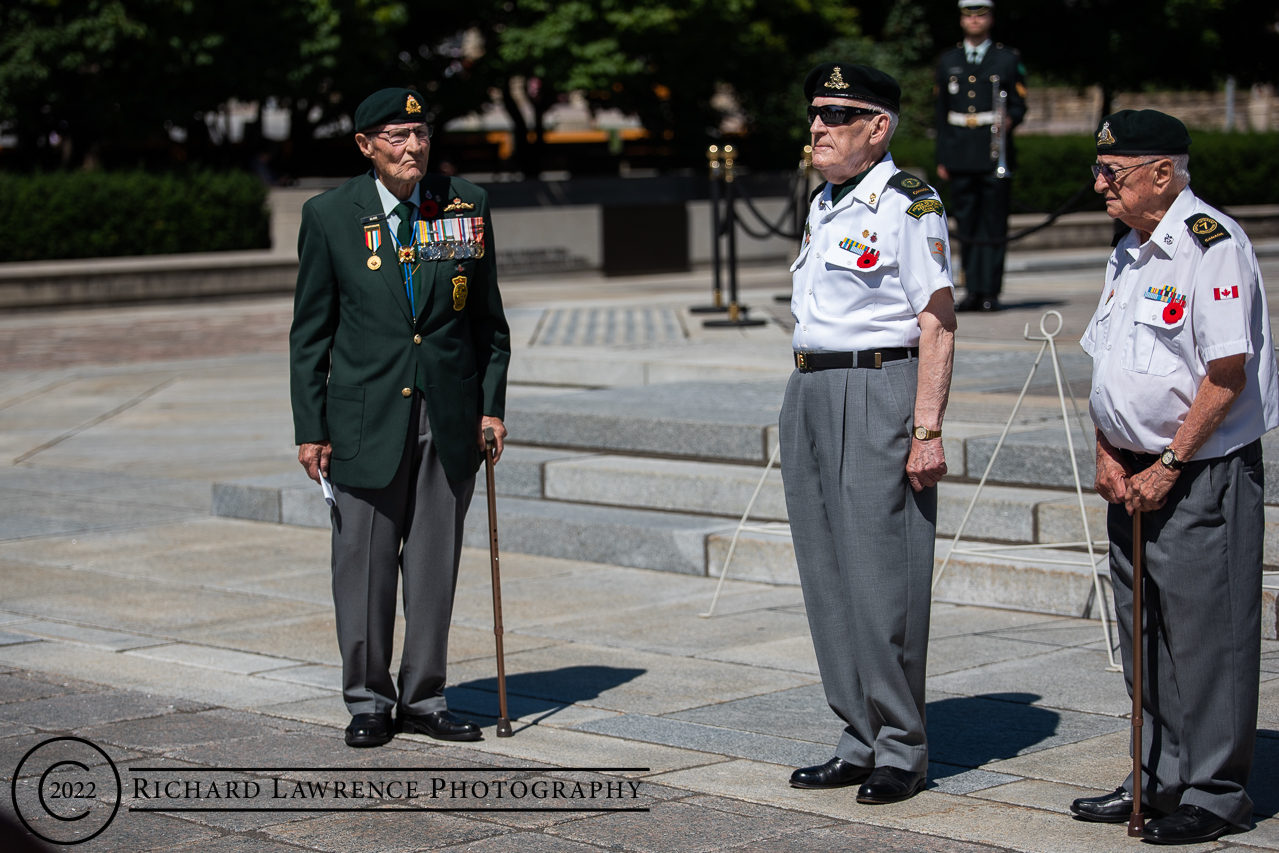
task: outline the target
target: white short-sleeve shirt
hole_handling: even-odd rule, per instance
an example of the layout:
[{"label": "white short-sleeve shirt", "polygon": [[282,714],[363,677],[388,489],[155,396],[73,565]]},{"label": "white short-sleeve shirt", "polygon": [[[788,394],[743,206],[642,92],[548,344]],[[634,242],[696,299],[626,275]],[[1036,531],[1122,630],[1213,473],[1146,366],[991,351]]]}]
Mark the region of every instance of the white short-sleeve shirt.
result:
[{"label": "white short-sleeve shirt", "polygon": [[918,185],[915,198],[887,182],[899,171],[889,154],[852,191],[833,205],[831,184],[827,184],[810,205],[804,245],[791,269],[793,277],[792,313],[796,320],[792,347],[797,351],[841,352],[917,346],[920,338],[918,318],[936,291],[952,287],[947,220],[936,195]]},{"label": "white short-sleeve shirt", "polygon": [[[1211,360],[1246,353],[1246,387],[1221,424],[1193,458],[1212,459],[1246,446],[1279,424],[1279,385],[1266,296],[1254,249],[1238,223],[1202,202],[1186,187],[1144,244],[1134,229],[1115,246],[1098,307],[1080,342],[1094,360],[1089,413],[1111,445],[1139,452],[1158,453],[1171,444],[1196,395]],[[1209,241],[1206,247],[1191,229],[1197,227]]]}]

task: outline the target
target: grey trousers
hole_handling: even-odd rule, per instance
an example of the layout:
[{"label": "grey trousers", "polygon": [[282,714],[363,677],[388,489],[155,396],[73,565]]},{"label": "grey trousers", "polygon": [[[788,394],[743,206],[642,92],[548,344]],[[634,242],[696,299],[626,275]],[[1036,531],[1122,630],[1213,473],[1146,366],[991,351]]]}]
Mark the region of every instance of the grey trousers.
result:
[{"label": "grey trousers", "polygon": [[886,363],[882,369],[837,369],[791,374],[780,417],[782,469],[788,511],[808,618],[827,700],[834,712],[847,724],[835,751],[837,756],[858,766],[889,766],[926,773],[925,684],[937,499],[935,486],[916,494],[905,479],[919,363],[915,359]]},{"label": "grey trousers", "polygon": [[[1260,613],[1264,523],[1262,453],[1260,440],[1227,456],[1186,464],[1163,509],[1143,514],[1145,596],[1143,796],[1155,808],[1169,813],[1182,803],[1201,807],[1241,828],[1250,827],[1253,805],[1245,790],[1251,768],[1256,732],[1260,666]],[[1110,505],[1108,516],[1111,570],[1128,695],[1132,692],[1132,519],[1121,505]],[[1123,786],[1133,791],[1131,774]]]},{"label": "grey trousers", "polygon": [[[422,396],[415,391],[410,429],[401,463],[387,488],[361,489],[334,484],[336,506],[332,510],[332,571],[338,641],[343,664],[343,697],[350,713],[387,713],[397,706],[413,715],[445,710],[444,686],[450,623],[466,513],[474,490],[474,476],[460,482],[448,481],[436,453]],[[405,634],[397,685],[390,676],[395,624],[397,587],[402,574]]]}]

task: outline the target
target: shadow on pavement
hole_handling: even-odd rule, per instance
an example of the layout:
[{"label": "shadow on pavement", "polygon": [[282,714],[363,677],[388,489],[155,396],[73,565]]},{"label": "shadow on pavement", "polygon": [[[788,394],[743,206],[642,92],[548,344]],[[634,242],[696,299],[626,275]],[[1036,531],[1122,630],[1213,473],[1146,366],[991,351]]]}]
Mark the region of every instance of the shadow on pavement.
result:
[{"label": "shadow on pavement", "polygon": [[[1053,737],[1057,732],[1060,716],[1057,712],[1032,705],[1041,696],[1025,693],[998,693],[969,697],[956,697],[928,703],[927,710],[930,761],[953,766],[953,773],[946,772],[946,768],[935,768],[935,778],[942,778],[998,760],[1012,758]],[[938,777],[936,771],[945,774]]]},{"label": "shadow on pavement", "polygon": [[[553,670],[507,675],[508,714],[513,719],[537,716],[536,722],[568,706],[593,699],[646,673],[644,669],[597,666],[571,666]],[[497,679],[493,677],[470,681],[445,690],[450,708],[492,716],[497,708]]]}]

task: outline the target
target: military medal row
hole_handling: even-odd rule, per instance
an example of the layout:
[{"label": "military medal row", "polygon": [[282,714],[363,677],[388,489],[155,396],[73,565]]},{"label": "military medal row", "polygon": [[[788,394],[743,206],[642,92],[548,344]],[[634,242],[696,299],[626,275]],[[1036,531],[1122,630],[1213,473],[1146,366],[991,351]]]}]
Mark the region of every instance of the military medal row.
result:
[{"label": "military medal row", "polygon": [[[485,252],[483,237],[483,217],[460,217],[451,219],[419,220],[413,226],[413,241],[410,245],[397,247],[397,260],[403,264],[417,263],[426,260],[458,260],[483,257]],[[379,270],[382,261],[377,253],[382,243],[381,223],[384,217],[369,217],[364,224],[365,243],[371,254],[366,264],[370,270]]]}]

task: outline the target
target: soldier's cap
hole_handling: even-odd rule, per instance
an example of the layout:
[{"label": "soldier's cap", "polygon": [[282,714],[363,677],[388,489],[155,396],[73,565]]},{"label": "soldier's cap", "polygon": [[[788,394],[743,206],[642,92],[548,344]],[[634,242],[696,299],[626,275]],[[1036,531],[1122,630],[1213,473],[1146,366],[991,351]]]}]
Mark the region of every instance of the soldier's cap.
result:
[{"label": "soldier's cap", "polygon": [[356,132],[363,132],[374,127],[387,124],[421,123],[425,120],[423,109],[424,98],[418,93],[412,90],[403,88],[387,88],[378,91],[367,97],[356,109],[354,120]]},{"label": "soldier's cap", "polygon": [[884,108],[896,113],[900,112],[901,89],[896,79],[884,72],[868,66],[837,62],[829,62],[818,65],[809,72],[804,82],[803,90],[806,100],[810,102],[816,97],[838,97],[867,102]]},{"label": "soldier's cap", "polygon": [[1186,154],[1192,141],[1184,124],[1177,118],[1155,110],[1122,110],[1103,118],[1096,132],[1096,148],[1098,154],[1129,155],[1137,156],[1162,154],[1171,155]]},{"label": "soldier's cap", "polygon": [[981,8],[993,9],[995,4],[992,0],[959,0],[957,5],[961,9],[983,7]]}]

